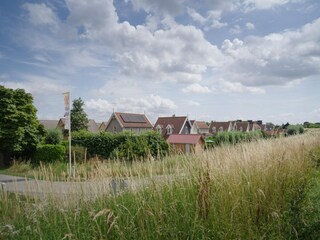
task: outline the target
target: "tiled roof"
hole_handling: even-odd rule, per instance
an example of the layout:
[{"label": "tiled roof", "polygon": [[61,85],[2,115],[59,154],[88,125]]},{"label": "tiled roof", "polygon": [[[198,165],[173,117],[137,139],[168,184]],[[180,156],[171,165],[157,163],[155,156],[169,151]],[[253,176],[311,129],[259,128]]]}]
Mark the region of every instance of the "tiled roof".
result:
[{"label": "tiled roof", "polygon": [[[166,128],[169,125],[174,128],[172,129],[172,134],[179,134],[181,130],[182,129],[184,124],[187,120],[187,117],[185,116],[173,116],[171,117],[159,117],[156,122],[154,126],[155,126],[155,131],[157,125],[164,126],[163,128]],[[165,132],[164,129],[163,130],[163,132]]]},{"label": "tiled roof", "polygon": [[121,125],[125,128],[148,128],[152,129],[153,127],[149,120],[148,119],[145,115],[146,114],[125,113],[115,112],[114,114]]},{"label": "tiled roof", "polygon": [[209,129],[209,127],[206,123],[205,121],[196,121],[196,123],[199,129]]},{"label": "tiled roof", "polygon": [[241,121],[243,122],[236,122],[236,130],[240,131],[240,128],[242,128],[242,131],[246,131],[248,127],[249,122],[245,121]]},{"label": "tiled roof", "polygon": [[56,129],[54,128],[56,128],[59,121],[60,120],[39,120],[40,124],[42,124],[46,130]]},{"label": "tiled roof", "polygon": [[230,123],[231,122],[214,122],[212,121],[209,127],[209,131],[212,132],[212,128],[215,127],[216,127],[216,131],[219,131],[219,128],[222,127],[223,129],[223,131],[227,131],[229,127]]},{"label": "tiled roof", "polygon": [[167,142],[173,144],[173,143],[190,144],[197,144],[202,138],[202,141],[204,141],[202,137],[202,135],[198,134],[172,134],[167,138]]}]

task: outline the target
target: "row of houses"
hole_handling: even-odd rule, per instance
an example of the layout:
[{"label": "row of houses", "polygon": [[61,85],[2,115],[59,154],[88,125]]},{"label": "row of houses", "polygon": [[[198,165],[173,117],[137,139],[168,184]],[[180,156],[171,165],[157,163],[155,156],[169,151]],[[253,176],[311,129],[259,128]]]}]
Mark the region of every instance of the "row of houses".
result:
[{"label": "row of houses", "polygon": [[[239,131],[246,132],[260,130],[267,130],[266,125],[261,122],[263,121],[243,121],[239,120],[235,121],[219,122],[213,121],[209,124],[204,121],[189,120],[187,116],[177,116],[173,115],[169,117],[159,117],[154,125],[153,125],[145,114],[113,112],[112,114],[107,122],[96,123],[93,119],[89,119],[88,126],[88,131],[95,133],[105,131],[116,133],[126,131],[138,134],[151,130],[159,132],[177,152],[181,152],[188,153],[201,151],[205,143],[204,138],[215,134],[221,132]],[[40,120],[40,123],[44,125],[45,129],[58,129],[63,130],[65,127],[65,119],[61,118],[60,120]]]},{"label": "row of houses", "polygon": [[[213,121],[209,124],[204,121],[189,120],[187,116],[177,116],[173,115],[169,117],[159,117],[154,125],[153,125],[145,114],[127,113],[114,112],[107,122],[96,123],[94,119],[89,119],[88,126],[88,131],[95,133],[102,131],[106,131],[114,133],[128,131],[139,134],[149,130],[154,130],[158,132],[166,138],[170,135],[178,134],[182,135],[193,134],[200,134],[206,136],[215,134],[219,132],[225,132],[236,131],[247,132],[259,130],[263,130],[264,131],[269,130],[265,124],[263,124],[261,120],[255,121],[250,120],[246,121],[237,120],[233,121],[219,122]],[[58,120],[40,120],[40,123],[44,125],[45,129],[58,129],[63,130],[65,127],[65,119],[62,118]]]}]

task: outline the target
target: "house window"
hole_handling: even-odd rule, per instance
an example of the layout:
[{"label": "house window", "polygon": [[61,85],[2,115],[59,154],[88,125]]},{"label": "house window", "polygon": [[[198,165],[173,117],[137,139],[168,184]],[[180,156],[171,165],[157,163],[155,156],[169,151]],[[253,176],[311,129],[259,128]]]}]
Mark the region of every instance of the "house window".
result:
[{"label": "house window", "polygon": [[219,127],[219,132],[223,132],[223,127]]},{"label": "house window", "polygon": [[215,133],[216,131],[216,127],[212,127],[212,132]]},{"label": "house window", "polygon": [[117,127],[115,125],[113,128],[113,133],[116,133],[117,131]]},{"label": "house window", "polygon": [[162,134],[162,129],[160,125],[157,125],[156,129],[159,134]]},{"label": "house window", "polygon": [[239,131],[243,131],[243,128],[241,127],[240,126]]},{"label": "house window", "polygon": [[188,126],[186,126],[184,127],[185,131],[184,133],[187,134],[189,133],[188,128]]},{"label": "house window", "polygon": [[167,133],[168,135],[172,134],[172,128],[169,124],[167,127]]}]

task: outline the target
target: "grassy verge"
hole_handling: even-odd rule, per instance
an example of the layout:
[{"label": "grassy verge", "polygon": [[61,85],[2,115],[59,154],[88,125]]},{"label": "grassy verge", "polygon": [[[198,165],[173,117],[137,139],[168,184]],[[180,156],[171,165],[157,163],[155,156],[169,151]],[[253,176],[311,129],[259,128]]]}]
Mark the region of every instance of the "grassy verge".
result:
[{"label": "grassy verge", "polygon": [[[27,197],[22,197],[0,192],[0,239],[191,239],[319,239],[319,173],[315,166],[315,161],[320,144],[318,135],[307,135],[288,138],[222,147],[209,152],[200,157],[170,159],[170,164],[161,163],[183,173],[185,177],[175,181],[161,184],[155,182],[146,188],[116,196],[106,196],[91,202],[85,202],[79,198],[70,197],[73,205],[64,204],[54,199],[43,201]],[[139,176],[144,176],[146,169],[142,164],[140,169],[135,170]],[[155,165],[150,161],[148,174],[153,171]]]}]

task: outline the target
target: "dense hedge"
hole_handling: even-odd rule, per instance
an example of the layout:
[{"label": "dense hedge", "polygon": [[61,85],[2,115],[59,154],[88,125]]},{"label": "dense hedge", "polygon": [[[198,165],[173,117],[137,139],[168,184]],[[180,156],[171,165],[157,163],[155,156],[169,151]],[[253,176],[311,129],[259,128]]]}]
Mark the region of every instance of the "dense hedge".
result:
[{"label": "dense hedge", "polygon": [[265,137],[261,131],[245,132],[233,131],[235,132],[220,132],[217,134],[206,139],[209,140],[207,144],[208,147],[218,146],[224,144],[236,144],[242,142],[248,142],[250,141]]},{"label": "dense hedge", "polygon": [[86,147],[89,157],[97,155],[105,159],[112,158],[119,158],[127,160],[139,159],[144,158],[150,155],[156,157],[160,157],[166,155],[168,151],[169,147],[166,141],[162,137],[161,135],[156,132],[152,131],[147,132],[140,135],[135,135],[127,132],[114,134],[108,132],[92,133],[81,131],[72,134],[72,145]]},{"label": "dense hedge", "polygon": [[35,164],[42,162],[51,163],[49,162],[61,161],[64,159],[65,153],[65,147],[61,145],[58,145],[46,144],[44,145],[39,145],[36,150],[32,158],[32,162]]}]

